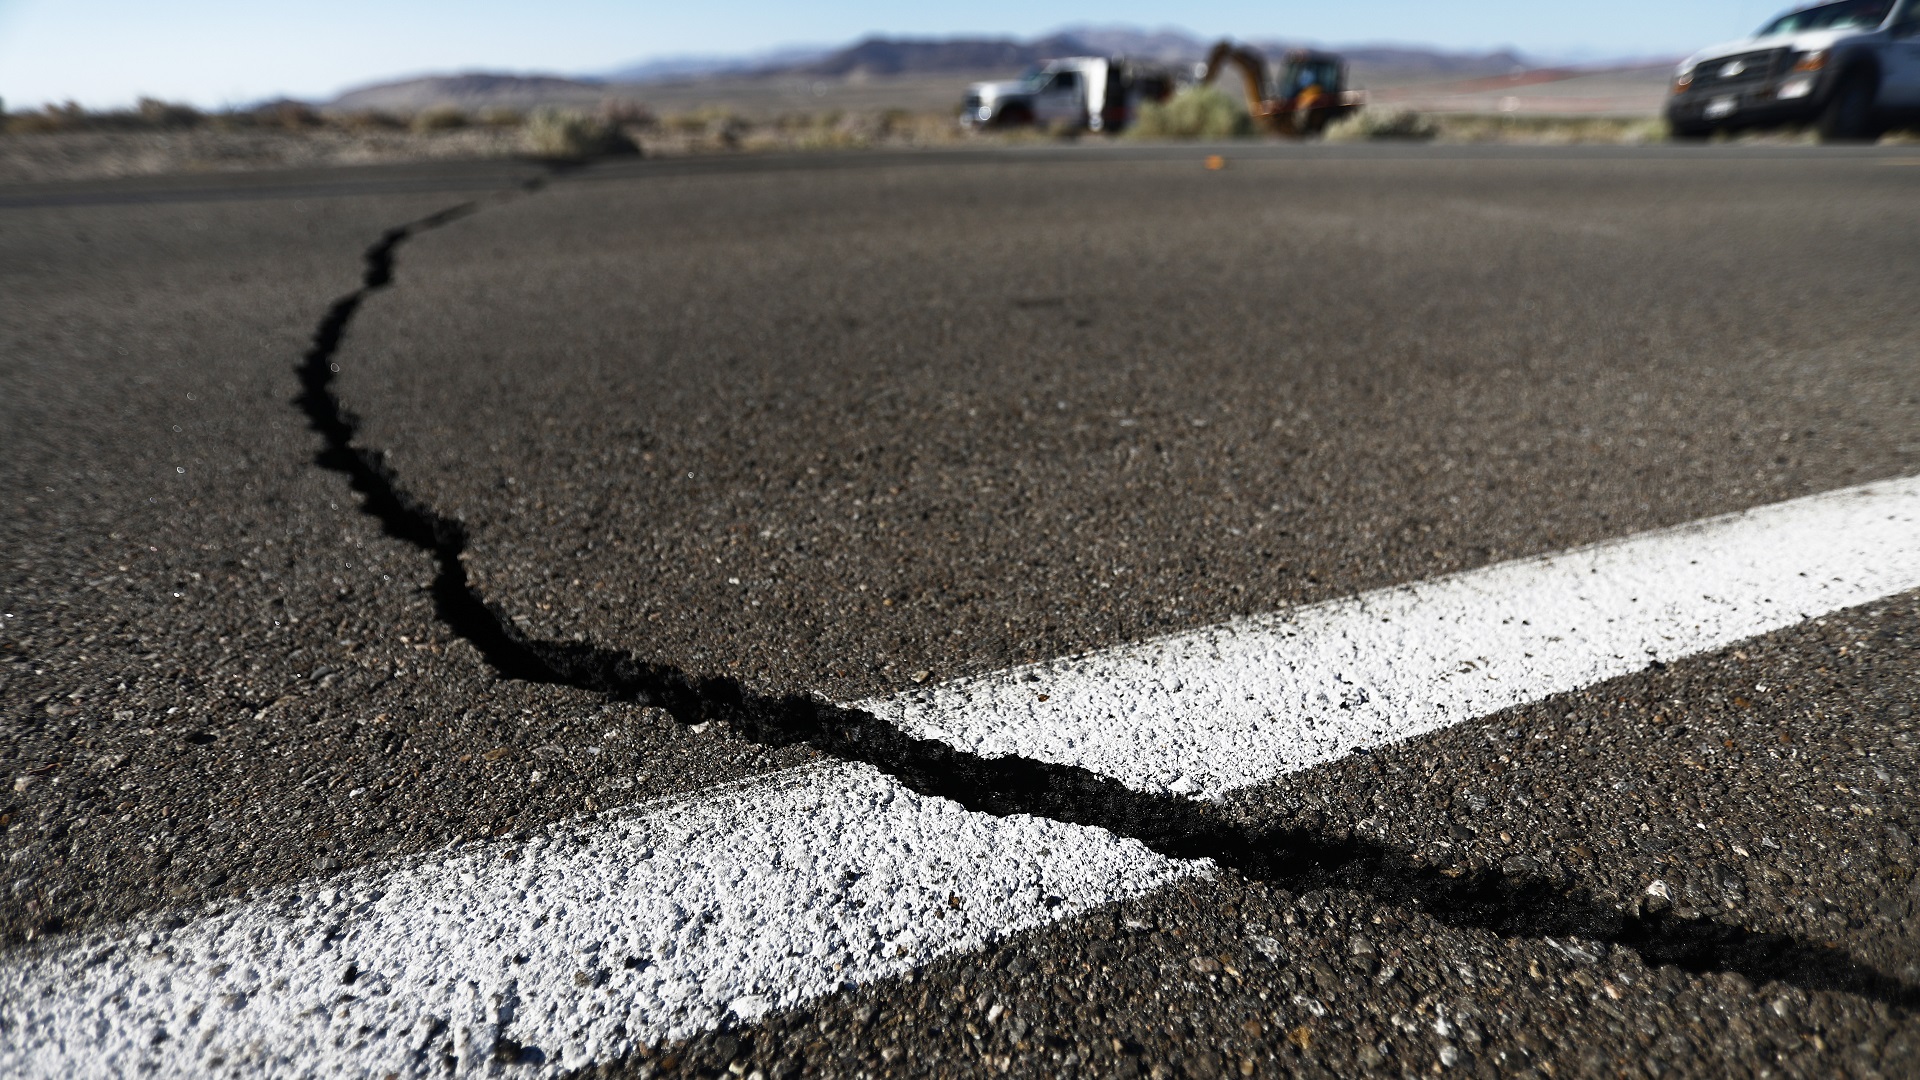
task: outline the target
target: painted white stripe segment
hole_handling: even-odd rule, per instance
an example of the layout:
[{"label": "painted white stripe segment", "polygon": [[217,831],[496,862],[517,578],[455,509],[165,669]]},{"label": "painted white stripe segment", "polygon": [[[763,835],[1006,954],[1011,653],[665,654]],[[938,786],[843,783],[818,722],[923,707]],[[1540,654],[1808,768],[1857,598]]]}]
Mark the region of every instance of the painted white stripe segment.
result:
[{"label": "painted white stripe segment", "polygon": [[1209,797],[1494,712],[1786,627],[1812,617],[1920,587],[1920,477],[1846,489],[1549,556],[1515,561],[1439,579],[954,683],[898,698],[858,704],[909,732],[988,757],[1015,755],[1086,767],[1139,790]]},{"label": "painted white stripe segment", "polygon": [[[1109,832],[1027,817],[994,818],[911,793],[865,765],[833,764],[796,770],[683,800],[577,822],[518,848],[498,845],[217,911],[170,930],[153,924],[11,958],[0,975],[0,1075],[61,1077],[130,1075],[445,1076],[450,1052],[457,1076],[551,1074],[717,1026],[731,1013],[747,1019],[984,945],[1001,937],[1210,870],[1210,863],[1173,863]],[[499,1036],[539,1049],[544,1063],[510,1067],[494,1059]]]},{"label": "painted white stripe segment", "polygon": [[[445,1075],[450,1054],[457,1076],[550,1074],[815,998],[1212,870],[1211,863],[1176,863],[1104,831],[1027,817],[995,818],[912,793],[865,765],[838,763],[800,769],[685,798],[561,825],[522,846],[494,845],[205,913],[190,922],[143,924],[9,956],[0,971],[0,1076]],[[1141,789],[1212,795],[1384,744],[1920,586],[1920,477],[1850,489],[1675,529],[946,686],[906,698],[861,704],[904,728],[987,755],[1016,753],[1096,769]],[[539,1050],[540,1063],[509,1065],[495,1058],[502,1037]]]}]

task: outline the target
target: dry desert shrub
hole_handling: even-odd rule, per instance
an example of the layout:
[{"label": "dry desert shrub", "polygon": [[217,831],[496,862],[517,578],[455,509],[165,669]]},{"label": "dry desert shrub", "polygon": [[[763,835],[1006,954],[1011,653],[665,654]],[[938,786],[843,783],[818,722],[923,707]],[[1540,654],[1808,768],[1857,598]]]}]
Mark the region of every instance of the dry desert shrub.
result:
[{"label": "dry desert shrub", "polygon": [[1253,131],[1252,121],[1242,104],[1215,86],[1184,87],[1165,102],[1144,104],[1128,135],[1142,139],[1222,139],[1250,136]]},{"label": "dry desert shrub", "polygon": [[357,133],[406,130],[409,125],[404,119],[394,114],[380,110],[369,109],[328,116],[331,122],[348,131]]},{"label": "dry desert shrub", "polygon": [[626,99],[610,98],[602,102],[600,109],[601,118],[626,130],[650,130],[658,126],[658,120],[654,113],[645,103]]},{"label": "dry desert shrub", "polygon": [[671,115],[662,119],[659,124],[670,133],[688,136],[701,136],[724,139],[730,133],[736,137],[750,131],[754,125],[749,119],[731,109],[720,107],[705,107]]},{"label": "dry desert shrub", "polygon": [[1339,142],[1366,141],[1431,141],[1440,134],[1440,129],[1433,121],[1414,111],[1405,109],[1385,110],[1364,109],[1334,123],[1326,129],[1324,136],[1328,141]]},{"label": "dry desert shrub", "polygon": [[66,131],[83,130],[88,115],[87,111],[76,103],[69,102],[65,105],[49,105],[41,109],[11,114],[6,117],[6,131],[11,134],[48,134]]},{"label": "dry desert shrub", "polygon": [[137,114],[145,125],[156,128],[188,128],[200,126],[206,119],[201,111],[189,105],[168,102],[148,97],[141,97],[136,106]]},{"label": "dry desert shrub", "polygon": [[908,142],[914,145],[938,145],[956,143],[966,134],[956,122],[951,113],[944,111],[930,111],[912,112],[904,110],[893,110],[884,118],[885,133],[891,138]]},{"label": "dry desert shrub", "polygon": [[529,153],[542,158],[575,161],[602,156],[637,153],[638,147],[619,126],[599,117],[576,111],[540,109],[529,116],[523,129],[523,144]]},{"label": "dry desert shrub", "polygon": [[462,129],[470,124],[470,119],[465,111],[457,107],[449,105],[442,105],[423,110],[414,115],[409,126],[413,132],[422,134]]},{"label": "dry desert shrub", "polygon": [[143,97],[133,109],[94,111],[72,102],[4,116],[3,130],[12,134],[48,134],[66,132],[140,132],[188,130],[207,124],[208,116],[192,106]]},{"label": "dry desert shrub", "polygon": [[303,102],[288,100],[282,100],[260,106],[247,113],[232,113],[228,115],[242,125],[297,131],[311,130],[325,125],[325,118],[311,106]]},{"label": "dry desert shrub", "polygon": [[1664,141],[1668,136],[1667,125],[1663,119],[1536,115],[1523,117],[1505,113],[1450,115],[1436,118],[1442,140],[1448,142],[1518,143],[1548,145],[1599,144],[1640,144]]}]

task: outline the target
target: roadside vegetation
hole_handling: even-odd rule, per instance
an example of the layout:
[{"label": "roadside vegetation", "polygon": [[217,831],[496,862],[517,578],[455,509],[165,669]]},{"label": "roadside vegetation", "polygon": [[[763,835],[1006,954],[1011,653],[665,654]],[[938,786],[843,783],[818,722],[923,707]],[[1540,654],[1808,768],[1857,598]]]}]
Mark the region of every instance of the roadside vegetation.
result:
[{"label": "roadside vegetation", "polygon": [[[573,161],[624,154],[668,156],[746,152],[811,152],[997,144],[1031,144],[1092,136],[1032,129],[964,132],[951,112],[895,109],[851,111],[833,109],[755,116],[722,107],[660,115],[633,103],[610,103],[597,110],[466,110],[443,105],[407,115],[373,111],[330,111],[287,100],[239,110],[209,111],[147,98],[131,109],[95,111],[72,105],[0,114],[0,183],[145,174],[446,159],[527,157]],[[1659,119],[1438,114],[1374,107],[1331,127],[1323,137],[1332,142],[1419,141],[1558,145],[1655,143],[1669,136]],[[1186,88],[1166,102],[1148,106],[1125,137],[1142,141],[1259,139],[1240,101],[1216,87]],[[1812,141],[1807,133],[1784,132],[1736,136],[1733,141],[1775,143]],[[1895,133],[1887,142],[1912,142],[1915,136]]]},{"label": "roadside vegetation", "polygon": [[1666,122],[1659,118],[1520,116],[1509,114],[1463,114],[1432,118],[1437,140],[1455,143],[1508,143],[1554,145],[1601,144],[1628,145],[1663,142],[1670,138]]},{"label": "roadside vegetation", "polygon": [[[573,161],[635,153],[664,156],[741,152],[854,150],[881,147],[921,147],[963,144],[968,138],[950,113],[891,109],[860,112],[824,109],[755,117],[722,107],[659,115],[635,103],[612,102],[596,110],[466,110],[444,105],[406,115],[390,112],[321,110],[299,102],[276,102],[242,110],[210,111],[149,99],[130,109],[94,111],[73,104],[0,114],[0,183],[166,173],[442,159],[524,157]],[[1045,132],[1010,132],[989,137],[1011,142],[1046,140]]]},{"label": "roadside vegetation", "polygon": [[1401,109],[1364,109],[1356,114],[1333,123],[1324,132],[1323,139],[1332,142],[1373,141],[1432,141],[1440,135],[1440,127],[1433,119],[1411,110]]},{"label": "roadside vegetation", "polygon": [[439,108],[408,116],[373,111],[328,113],[297,101],[271,102],[250,108],[208,112],[187,105],[144,98],[131,110],[89,110],[72,103],[19,112],[0,112],[0,130],[11,135],[102,133],[173,133],[189,131],[290,133],[300,134],[326,130],[355,131],[421,131],[450,130],[472,126],[516,126],[522,121],[519,115],[468,114],[456,109]]},{"label": "roadside vegetation", "polygon": [[1165,101],[1144,105],[1136,122],[1127,134],[1134,139],[1150,141],[1175,139],[1208,140],[1248,137],[1254,135],[1254,125],[1243,104],[1215,86],[1195,86],[1182,88]]},{"label": "roadside vegetation", "polygon": [[523,143],[528,152],[538,157],[558,160],[579,161],[598,157],[638,153],[640,147],[623,129],[617,119],[574,111],[543,109],[529,115],[523,128]]}]

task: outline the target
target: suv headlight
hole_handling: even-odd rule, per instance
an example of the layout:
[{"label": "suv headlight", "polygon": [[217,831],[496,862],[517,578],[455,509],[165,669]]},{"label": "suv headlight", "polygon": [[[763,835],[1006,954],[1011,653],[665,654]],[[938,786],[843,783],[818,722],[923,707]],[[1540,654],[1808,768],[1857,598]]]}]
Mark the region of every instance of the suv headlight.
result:
[{"label": "suv headlight", "polygon": [[1677,68],[1672,87],[1672,92],[1678,94],[1687,90],[1692,85],[1696,64],[1693,60],[1689,60],[1680,64]]},{"label": "suv headlight", "polygon": [[1797,58],[1793,66],[1793,71],[1804,72],[1811,72],[1818,71],[1824,68],[1829,58],[1830,49],[1821,49],[1801,54]]}]

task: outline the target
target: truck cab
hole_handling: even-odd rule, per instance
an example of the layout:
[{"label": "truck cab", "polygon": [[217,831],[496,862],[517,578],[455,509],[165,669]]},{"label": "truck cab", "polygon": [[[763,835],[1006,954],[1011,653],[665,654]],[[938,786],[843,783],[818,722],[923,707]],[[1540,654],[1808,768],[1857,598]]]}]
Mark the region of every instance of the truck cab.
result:
[{"label": "truck cab", "polygon": [[1704,49],[1683,61],[1676,70],[1665,114],[1676,139],[1699,139],[1720,131],[1812,124],[1824,141],[1859,141],[1874,139],[1890,124],[1920,119],[1920,0],[1836,0],[1789,11],[1771,20],[1751,36]]},{"label": "truck cab", "polygon": [[1091,119],[1097,111],[1092,99],[1096,84],[1104,88],[1106,61],[1074,58],[1050,62],[1037,75],[1031,97],[1034,122],[1045,127],[1065,126],[1096,128]]}]

